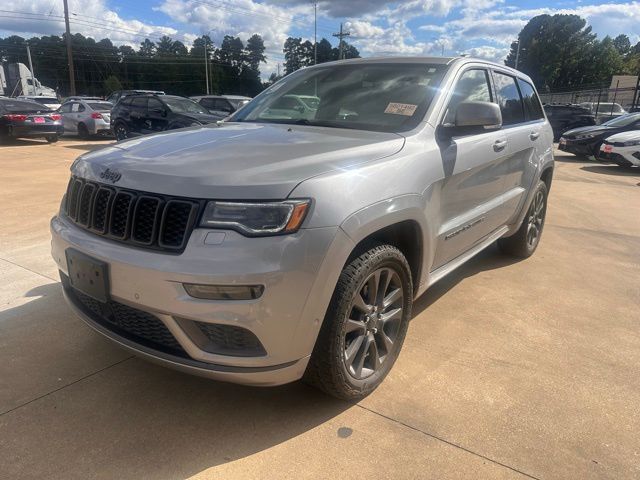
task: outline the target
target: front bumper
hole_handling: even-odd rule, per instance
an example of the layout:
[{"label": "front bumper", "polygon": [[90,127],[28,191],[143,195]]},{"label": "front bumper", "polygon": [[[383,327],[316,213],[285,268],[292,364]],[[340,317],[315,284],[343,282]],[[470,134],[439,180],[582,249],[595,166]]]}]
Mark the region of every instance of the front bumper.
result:
[{"label": "front bumper", "polygon": [[[64,279],[68,273],[65,250],[71,247],[108,264],[110,299],[119,305],[149,314],[164,324],[184,353],[155,348],[121,332],[98,318],[79,301],[70,285],[64,285],[65,296],[74,311],[92,327],[128,349],[162,364],[195,374],[226,381],[257,385],[278,385],[299,379],[303,374],[329,300],[324,287],[329,282],[334,284],[343,263],[335,262],[336,249],[347,252],[348,237],[336,227],[302,230],[293,235],[274,237],[248,238],[232,231],[223,232],[224,239],[219,244],[205,244],[209,229],[194,229],[184,253],[175,255],[140,249],[107,240],[79,228],[59,215],[51,220],[52,254]],[[258,356],[226,355],[209,352],[193,334],[193,325],[197,323],[240,327],[253,333],[264,347],[264,354]],[[238,284],[265,285],[264,293],[259,299],[245,301],[214,301],[191,298],[184,289],[183,283],[229,285]]]},{"label": "front bumper", "polygon": [[603,163],[612,163],[627,167],[632,166],[640,166],[640,147],[616,147],[610,152],[605,152],[602,147],[597,157],[597,160]]},{"label": "front bumper", "polygon": [[592,140],[589,144],[581,141],[577,141],[561,137],[558,147],[559,150],[574,154],[580,156],[591,156],[595,154],[594,150],[595,144]]}]

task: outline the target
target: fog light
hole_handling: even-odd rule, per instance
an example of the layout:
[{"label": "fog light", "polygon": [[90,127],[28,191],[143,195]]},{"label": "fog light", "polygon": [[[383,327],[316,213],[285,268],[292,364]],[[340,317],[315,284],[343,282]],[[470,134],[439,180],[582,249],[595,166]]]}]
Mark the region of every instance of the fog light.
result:
[{"label": "fog light", "polygon": [[259,298],[262,294],[264,290],[264,286],[260,285],[210,285],[188,284],[183,284],[187,293],[194,298],[212,300],[251,300]]}]

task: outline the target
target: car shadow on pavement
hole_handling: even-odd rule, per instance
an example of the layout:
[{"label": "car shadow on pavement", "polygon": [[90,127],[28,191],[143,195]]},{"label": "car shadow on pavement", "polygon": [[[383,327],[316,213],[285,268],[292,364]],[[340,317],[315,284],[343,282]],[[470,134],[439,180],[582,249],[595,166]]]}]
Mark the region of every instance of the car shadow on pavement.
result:
[{"label": "car shadow on pavement", "polygon": [[[96,366],[94,360],[88,374],[76,379],[66,377],[67,386],[43,389],[44,394],[12,408],[0,418],[1,456],[17,460],[9,470],[10,478],[94,478],[98,471],[103,478],[186,478],[213,467],[253,455],[292,439],[327,422],[353,405],[331,398],[300,382],[273,388],[246,387],[200,378],[155,365],[111,347],[110,342],[91,330],[65,306],[58,282],[29,290],[24,296],[33,298],[31,302],[0,312],[0,332],[7,328],[21,329],[18,339],[42,335],[44,325],[56,332],[55,337],[47,340],[46,351],[37,352],[47,362],[35,362],[25,353],[14,358],[0,358],[4,362],[13,362],[13,369],[21,369],[20,374],[10,375],[6,387],[10,389],[26,388],[20,384],[30,382],[30,371],[37,369],[41,384],[56,377],[99,356],[104,367]],[[335,424],[335,439],[340,442],[338,429],[350,425]],[[27,341],[15,347],[27,349]]]},{"label": "car shadow on pavement", "polygon": [[87,152],[88,151],[95,151],[106,147],[111,146],[111,143],[103,142],[105,143],[84,143],[80,144],[64,145],[64,148],[75,149]]},{"label": "car shadow on pavement", "polygon": [[611,175],[617,176],[621,176],[640,177],[640,167],[634,167],[627,168],[616,165],[594,165],[592,166],[585,166],[580,169],[588,172]]},{"label": "car shadow on pavement", "polygon": [[0,148],[12,147],[29,146],[36,146],[40,145],[45,146],[49,144],[44,138],[40,139],[41,138],[35,139],[25,139],[21,138],[19,139],[15,139],[11,138],[0,143]]},{"label": "car shadow on pavement", "polygon": [[496,242],[443,278],[432,286],[414,302],[412,313],[413,317],[415,317],[428,308],[440,298],[446,294],[463,280],[474,275],[481,272],[508,266],[523,260],[499,252]]}]

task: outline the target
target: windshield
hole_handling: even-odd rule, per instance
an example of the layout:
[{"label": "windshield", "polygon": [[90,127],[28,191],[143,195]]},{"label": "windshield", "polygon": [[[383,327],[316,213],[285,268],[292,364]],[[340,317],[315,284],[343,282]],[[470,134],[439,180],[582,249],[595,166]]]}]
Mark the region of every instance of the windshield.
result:
[{"label": "windshield", "polygon": [[184,113],[205,114],[209,114],[202,106],[195,102],[189,99],[183,98],[163,98],[164,103],[175,113]]},{"label": "windshield", "polygon": [[228,100],[231,104],[233,106],[234,110],[238,110],[241,107],[245,105],[250,101],[246,99],[228,99]]},{"label": "windshield", "polygon": [[423,118],[434,96],[447,67],[443,65],[425,64],[372,63],[339,65],[300,70],[288,76],[268,89],[231,117],[229,121],[298,124],[390,132],[405,131],[415,127]]},{"label": "windshield", "polygon": [[635,122],[640,120],[640,114],[630,114],[626,115],[621,116],[603,123],[602,124],[603,126],[612,127],[622,127],[627,126]]},{"label": "windshield", "polygon": [[89,107],[93,110],[102,111],[110,111],[112,107],[112,104],[108,102],[91,102],[93,103],[88,103]]}]

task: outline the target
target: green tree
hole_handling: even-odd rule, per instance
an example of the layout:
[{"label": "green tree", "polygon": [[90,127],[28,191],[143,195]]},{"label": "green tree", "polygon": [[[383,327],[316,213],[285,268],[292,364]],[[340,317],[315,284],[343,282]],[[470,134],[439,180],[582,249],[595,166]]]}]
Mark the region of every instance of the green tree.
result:
[{"label": "green tree", "polygon": [[120,90],[123,88],[121,83],[117,76],[112,75],[105,79],[104,84],[105,93],[108,94],[116,90]]},{"label": "green tree", "polygon": [[140,45],[139,51],[138,52],[140,56],[145,57],[150,57],[154,56],[157,48],[155,43],[149,40],[150,39],[145,39]]},{"label": "green tree", "polygon": [[317,45],[317,62],[318,64],[327,62],[332,61],[337,59],[337,54],[334,58],[334,54],[331,43],[325,38],[322,38]]},{"label": "green tree", "polygon": [[[589,74],[592,73],[590,55],[592,54],[596,36],[591,32],[591,27],[586,25],[586,21],[578,16],[561,14],[551,15],[544,14],[532,18],[522,30],[519,35],[520,51],[518,69],[528,74],[532,78],[539,89],[545,91],[561,88],[575,88],[590,81]],[[511,50],[505,62],[509,66],[515,66],[518,43],[514,42],[511,46]]]},{"label": "green tree", "polygon": [[631,50],[631,44],[630,40],[628,36],[624,34],[621,34],[613,39],[613,45],[614,47],[620,55],[627,55]]}]

